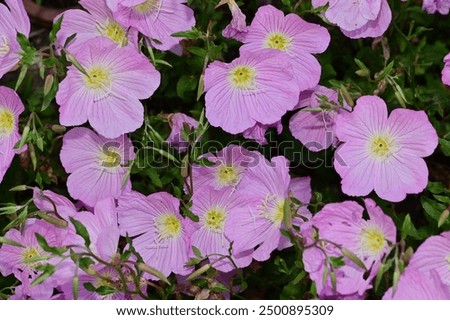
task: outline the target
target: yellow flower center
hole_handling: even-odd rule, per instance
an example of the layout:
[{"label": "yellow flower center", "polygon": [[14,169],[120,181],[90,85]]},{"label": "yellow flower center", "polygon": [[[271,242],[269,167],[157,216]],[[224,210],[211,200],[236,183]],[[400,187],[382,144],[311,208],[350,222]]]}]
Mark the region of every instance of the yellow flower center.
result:
[{"label": "yellow flower center", "polygon": [[384,247],[386,242],[384,235],[378,228],[368,227],[361,230],[361,246],[364,252],[372,255],[376,255],[380,254]]},{"label": "yellow flower center", "polygon": [[240,177],[240,170],[237,169],[232,166],[222,165],[221,165],[216,172],[216,179],[220,186],[236,186],[239,181]]},{"label": "yellow flower center", "polygon": [[265,45],[264,43],[265,48],[270,48],[279,50],[284,51],[288,50],[291,46],[292,42],[292,38],[278,32],[276,32],[268,34],[265,40]]},{"label": "yellow flower center", "polygon": [[281,199],[277,201],[275,208],[275,212],[274,212],[272,221],[277,224],[281,224],[282,220],[283,222],[284,214],[285,199]]},{"label": "yellow flower center", "polygon": [[5,108],[0,108],[0,138],[7,136],[11,134],[15,127],[15,120],[14,115],[9,109]]},{"label": "yellow flower center", "polygon": [[9,39],[6,37],[2,35],[0,35],[0,57],[4,57],[5,56],[9,53],[10,49],[9,44]]},{"label": "yellow flower center", "polygon": [[38,261],[33,261],[34,258],[40,256],[41,253],[37,247],[26,247],[22,252],[22,263],[26,264],[29,268],[33,268],[35,266],[40,264],[40,262]]},{"label": "yellow flower center", "polygon": [[110,21],[108,20],[104,30],[103,34],[111,40],[118,44],[118,45],[123,46],[127,45],[128,40],[127,35],[125,30],[121,25],[114,21]]},{"label": "yellow flower center", "polygon": [[369,141],[369,149],[371,154],[376,158],[385,159],[392,155],[395,149],[395,143],[393,137],[388,134],[383,134],[377,133],[373,134]]},{"label": "yellow flower center", "polygon": [[146,0],[144,3],[134,6],[133,9],[138,12],[144,14],[149,13],[156,8],[158,8],[158,0]]},{"label": "yellow flower center", "polygon": [[217,207],[213,208],[212,208],[204,215],[203,220],[205,227],[209,229],[211,231],[217,233],[223,233],[224,229],[225,222],[227,215],[225,210],[221,208]]},{"label": "yellow flower center", "polygon": [[169,213],[159,216],[156,220],[156,227],[161,238],[173,238],[177,237],[181,234],[182,230],[182,225],[179,219],[173,214]]},{"label": "yellow flower center", "polygon": [[285,199],[283,198],[279,198],[274,195],[268,194],[264,200],[262,205],[258,206],[262,216],[269,220],[274,224],[278,226],[282,223],[284,217],[284,213]]},{"label": "yellow flower center", "polygon": [[256,75],[256,69],[250,66],[241,65],[235,67],[230,71],[229,75],[229,79],[233,87],[237,89],[253,89],[256,85],[255,81]]},{"label": "yellow flower center", "polygon": [[108,70],[102,67],[94,67],[89,70],[87,70],[87,75],[85,78],[85,83],[88,88],[95,90],[103,89],[104,90],[109,90],[109,89],[111,85],[111,76]]},{"label": "yellow flower center", "polygon": [[102,150],[99,156],[99,161],[101,166],[105,168],[114,168],[119,166],[121,162],[121,156],[118,150],[114,148],[110,148],[107,150]]}]

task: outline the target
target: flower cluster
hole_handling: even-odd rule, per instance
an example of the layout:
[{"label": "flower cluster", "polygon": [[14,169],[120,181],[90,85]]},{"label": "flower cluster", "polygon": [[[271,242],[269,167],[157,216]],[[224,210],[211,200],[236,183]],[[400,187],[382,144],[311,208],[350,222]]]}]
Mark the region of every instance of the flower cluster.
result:
[{"label": "flower cluster", "polygon": [[[24,68],[35,61],[45,72],[45,65],[54,61],[44,89],[44,101],[51,91],[58,108],[47,112],[59,115],[59,124],[45,123],[40,126],[59,134],[50,148],[59,155],[58,166],[68,174],[56,182],[58,193],[46,189],[54,180],[42,179],[41,172],[51,172],[51,168],[39,166],[33,142],[44,152],[42,137],[35,128],[47,106],[43,103],[41,112],[33,103],[33,95],[22,100],[10,87],[0,86],[0,183],[16,155],[28,150],[39,188],[19,185],[12,191],[33,191],[33,197],[23,205],[7,204],[0,206],[0,214],[12,218],[0,240],[0,273],[20,281],[11,291],[11,299],[147,299],[153,286],[166,297],[161,283],[178,283],[168,289],[177,294],[190,294],[198,288],[190,285],[191,281],[206,274],[214,280],[209,288],[228,289],[220,298],[244,289],[245,280],[241,270],[253,265],[255,269],[287,248],[295,257],[295,266],[315,284],[314,294],[323,299],[364,299],[395,261],[394,278],[384,287],[392,287],[378,296],[387,299],[450,299],[450,231],[427,238],[415,252],[405,250],[405,235],[413,234],[418,239],[425,239],[405,218],[399,239],[396,226],[399,219],[385,203],[403,201],[410,194],[419,194],[428,186],[428,168],[424,159],[434,153],[440,140],[425,111],[407,109],[405,96],[389,64],[372,79],[368,68],[358,59],[359,75],[378,85],[376,91],[359,89],[350,95],[345,85],[329,81],[329,88],[321,85],[322,66],[315,55],[326,52],[332,38],[325,27],[305,21],[296,13],[287,14],[271,5],[259,6],[249,26],[235,0],[221,0],[215,8],[227,4],[233,20],[222,30],[222,37],[239,41],[239,56],[229,63],[218,60],[229,56],[213,54],[212,21],[204,33],[195,27],[194,10],[183,0],[79,0],[82,9],[69,9],[55,18],[48,61],[26,46],[31,27],[21,0],[6,0],[6,5],[0,4],[0,78],[18,65]],[[318,191],[313,198],[312,179],[280,146],[274,154],[233,143],[218,149],[204,147],[212,140],[207,123],[230,134],[257,141],[257,146],[267,145],[266,131],[274,127],[280,136],[288,123],[291,142],[296,139],[310,152],[334,150],[333,166],[341,185],[330,189],[333,195],[324,199]],[[383,36],[393,18],[387,0],[312,0],[313,11],[351,39]],[[149,100],[159,88],[173,86],[165,77],[165,69],[173,66],[163,58],[188,53],[200,55],[205,51],[202,71],[198,84],[197,103],[203,110],[191,110],[193,117],[180,112],[156,115]],[[448,207],[427,207],[437,219],[439,227],[447,223],[449,196],[434,196]],[[448,14],[447,1],[423,1],[426,11]],[[396,103],[381,97],[389,83],[403,108],[388,108]],[[171,161],[162,177],[152,161],[160,156]],[[442,83],[450,86],[450,55],[445,56]],[[152,121],[156,118],[172,132],[161,135]],[[390,53],[386,43],[380,38],[372,44],[383,43],[385,63]],[[366,197],[336,202],[340,191],[348,197]],[[281,258],[275,263],[288,274],[289,269]],[[208,50],[191,45],[190,41],[203,41]],[[156,150],[149,161],[143,153]],[[29,116],[22,127],[19,117]],[[32,51],[33,59],[22,60]],[[63,196],[65,189],[73,200]]]}]

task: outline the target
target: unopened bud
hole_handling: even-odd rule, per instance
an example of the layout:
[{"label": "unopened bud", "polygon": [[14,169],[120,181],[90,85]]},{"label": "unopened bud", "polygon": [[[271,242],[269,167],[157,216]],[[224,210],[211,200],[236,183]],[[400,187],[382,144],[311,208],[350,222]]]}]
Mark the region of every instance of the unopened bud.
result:
[{"label": "unopened bud", "polygon": [[206,272],[211,268],[211,265],[209,264],[205,264],[205,265],[195,271],[190,275],[187,278],[188,281],[190,281],[196,278]]},{"label": "unopened bud", "polygon": [[56,133],[64,133],[66,131],[66,127],[60,125],[56,125],[56,124],[51,126],[52,131],[54,131]]},{"label": "unopened bud", "polygon": [[45,78],[44,88],[44,92],[43,90],[44,96],[47,96],[51,89],[53,85],[54,79],[53,75],[47,75],[46,80]]},{"label": "unopened bud", "polygon": [[169,285],[171,284],[167,278],[159,271],[143,263],[137,263],[137,269],[139,269],[141,271],[146,272],[152,275],[153,275]]}]

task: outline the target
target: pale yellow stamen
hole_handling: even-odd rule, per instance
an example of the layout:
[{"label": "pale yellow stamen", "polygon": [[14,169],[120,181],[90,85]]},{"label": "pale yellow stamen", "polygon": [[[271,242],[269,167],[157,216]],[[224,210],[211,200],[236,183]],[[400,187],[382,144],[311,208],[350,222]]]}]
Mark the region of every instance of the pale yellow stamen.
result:
[{"label": "pale yellow stamen", "polygon": [[22,263],[26,264],[29,268],[33,268],[38,265],[41,263],[38,261],[29,261],[41,255],[42,252],[41,251],[38,247],[26,247],[22,252]]},{"label": "pale yellow stamen", "polygon": [[239,170],[232,166],[224,165],[220,165],[216,172],[216,177],[217,181],[220,186],[236,186],[239,181],[240,177],[240,170]]},{"label": "pale yellow stamen", "polygon": [[292,42],[292,38],[278,32],[274,32],[267,35],[265,39],[265,43],[264,44],[265,48],[270,48],[279,50],[284,51],[288,50],[291,46]]},{"label": "pale yellow stamen", "polygon": [[360,237],[361,241],[361,247],[363,252],[369,254],[373,255],[377,255],[381,253],[386,244],[386,240],[384,235],[381,230],[375,227],[368,227],[363,229],[362,229]]},{"label": "pale yellow stamen", "polygon": [[268,194],[262,204],[259,208],[262,216],[269,220],[274,224],[278,226],[282,223],[284,216],[284,212],[285,198],[278,198],[274,195]]},{"label": "pale yellow stamen", "polygon": [[181,234],[182,230],[182,226],[180,220],[173,214],[168,213],[160,216],[156,219],[155,223],[160,237],[164,239],[165,238],[173,238],[177,237]]},{"label": "pale yellow stamen", "polygon": [[0,57],[4,57],[5,56],[10,52],[9,39],[6,37],[2,35],[0,35]]},{"label": "pale yellow stamen", "polygon": [[101,166],[105,168],[114,168],[120,166],[121,160],[121,156],[119,151],[115,148],[110,148],[107,150],[101,150],[98,157],[98,160]]},{"label": "pale yellow stamen", "polygon": [[126,46],[128,41],[126,31],[121,25],[114,21],[112,21],[108,20],[104,28],[103,34],[111,40],[121,46]]},{"label": "pale yellow stamen", "polygon": [[213,207],[215,208],[212,208],[205,214],[203,218],[203,225],[211,231],[217,233],[223,233],[224,229],[225,222],[227,215],[225,210],[221,208],[217,207]]},{"label": "pale yellow stamen", "polygon": [[109,90],[111,86],[111,74],[106,68],[97,66],[98,67],[92,67],[91,69],[87,70],[87,74],[85,77],[85,83],[88,88],[94,90]]},{"label": "pale yellow stamen", "polygon": [[15,127],[15,120],[14,115],[9,109],[0,107],[0,138],[7,136],[11,134]]},{"label": "pale yellow stamen", "polygon": [[394,138],[389,134],[379,133],[375,133],[370,138],[368,143],[368,147],[371,155],[376,158],[381,159],[387,159],[393,154],[396,149]]},{"label": "pale yellow stamen", "polygon": [[229,74],[229,79],[233,87],[237,89],[252,89],[256,87],[255,79],[257,74],[255,68],[249,66],[243,65],[234,67]]}]

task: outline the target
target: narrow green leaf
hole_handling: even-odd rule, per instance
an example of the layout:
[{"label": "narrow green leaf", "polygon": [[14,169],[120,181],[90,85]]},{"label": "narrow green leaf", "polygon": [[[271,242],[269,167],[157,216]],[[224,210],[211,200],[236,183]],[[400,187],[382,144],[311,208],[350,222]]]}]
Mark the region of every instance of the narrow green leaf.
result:
[{"label": "narrow green leaf", "polygon": [[86,247],[89,247],[91,243],[90,239],[89,234],[86,228],[82,223],[71,217],[69,217],[69,218],[71,222],[74,226],[75,228],[76,234],[80,235],[83,239],[85,243]]}]

